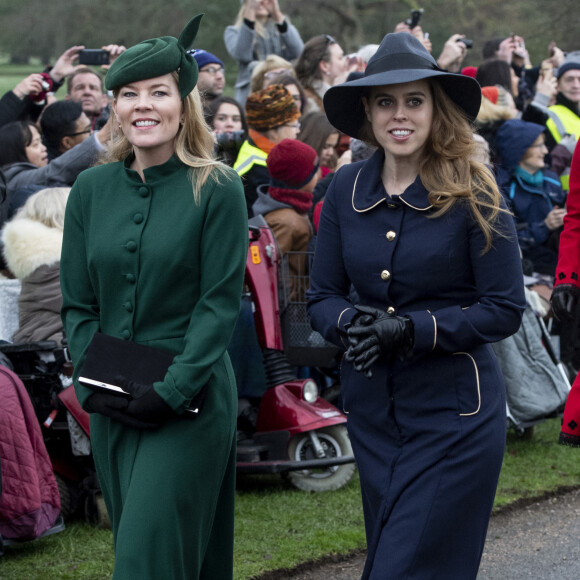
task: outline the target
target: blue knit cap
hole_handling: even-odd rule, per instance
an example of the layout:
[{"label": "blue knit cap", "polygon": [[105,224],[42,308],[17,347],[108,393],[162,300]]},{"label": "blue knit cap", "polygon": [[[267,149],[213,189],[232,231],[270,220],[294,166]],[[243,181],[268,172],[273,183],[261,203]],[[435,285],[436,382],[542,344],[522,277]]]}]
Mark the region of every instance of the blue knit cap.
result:
[{"label": "blue knit cap", "polygon": [[217,57],[213,54],[205,50],[201,49],[194,49],[196,50],[186,51],[191,54],[192,54],[200,70],[205,66],[209,64],[219,64],[223,68],[225,68],[223,62]]},{"label": "blue knit cap", "polygon": [[570,70],[576,69],[580,69],[580,51],[574,51],[567,54],[564,61],[558,69],[556,73],[557,79],[560,79],[562,75],[566,72]]}]

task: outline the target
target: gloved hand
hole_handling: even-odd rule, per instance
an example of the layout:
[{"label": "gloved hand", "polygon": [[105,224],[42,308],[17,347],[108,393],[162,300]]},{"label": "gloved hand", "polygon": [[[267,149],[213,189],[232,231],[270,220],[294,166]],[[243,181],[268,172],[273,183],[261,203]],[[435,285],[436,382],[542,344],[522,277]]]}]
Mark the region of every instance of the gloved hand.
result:
[{"label": "gloved hand", "polygon": [[554,287],[551,297],[551,303],[552,309],[556,317],[561,320],[571,320],[575,315],[577,311],[580,298],[580,288],[572,284],[561,284]]},{"label": "gloved hand", "polygon": [[142,384],[129,380],[124,377],[116,377],[117,384],[134,397],[129,402],[126,411],[128,415],[145,422],[154,424],[157,426],[171,418],[177,417],[177,413],[173,410],[155,390],[152,384]]},{"label": "gloved hand", "polygon": [[413,326],[410,319],[388,314],[382,310],[370,307],[357,305],[356,308],[362,316],[353,318],[353,322],[347,333],[350,344],[346,354],[347,360],[353,360],[355,370],[367,372],[376,361],[380,355],[398,354],[404,357],[412,351],[413,341]]},{"label": "gloved hand", "polygon": [[84,402],[84,409],[89,413],[98,413],[111,418],[135,429],[152,429],[158,426],[153,423],[141,420],[126,414],[129,403],[129,401],[123,397],[103,392],[95,392]]}]

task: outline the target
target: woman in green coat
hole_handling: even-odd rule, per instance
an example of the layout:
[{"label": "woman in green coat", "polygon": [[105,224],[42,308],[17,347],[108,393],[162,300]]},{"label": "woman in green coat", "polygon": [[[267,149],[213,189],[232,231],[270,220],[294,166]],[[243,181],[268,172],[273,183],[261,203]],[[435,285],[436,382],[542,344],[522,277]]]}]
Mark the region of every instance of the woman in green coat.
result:
[{"label": "woman in green coat", "polygon": [[[213,140],[203,120],[201,100],[196,85],[198,69],[194,59],[185,52],[195,38],[201,15],[189,22],[179,38],[165,37],[145,41],[124,52],[109,69],[105,86],[114,93],[113,112],[121,133],[110,149],[111,162],[82,172],[72,190],[66,212],[61,267],[62,315],[75,368],[75,387],[81,405],[91,413],[91,439],[97,472],[113,528],[116,561],[113,578],[120,580],[179,579],[228,580],[233,576],[233,519],[235,484],[235,441],[237,400],[234,376],[226,350],[238,315],[248,241],[244,194],[236,173],[212,159]],[[144,394],[130,401],[105,393],[94,392],[76,380],[90,342],[96,331],[167,351],[175,355],[164,380],[143,386]],[[186,411],[192,399],[207,384],[207,395],[199,416],[194,421]]]}]

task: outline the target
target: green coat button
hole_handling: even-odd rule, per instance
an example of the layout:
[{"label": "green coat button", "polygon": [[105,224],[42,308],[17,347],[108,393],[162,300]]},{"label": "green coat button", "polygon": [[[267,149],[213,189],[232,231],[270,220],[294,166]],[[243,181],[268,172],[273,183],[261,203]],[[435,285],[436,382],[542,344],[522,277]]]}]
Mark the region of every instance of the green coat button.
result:
[{"label": "green coat button", "polygon": [[149,196],[149,189],[145,186],[141,186],[139,189],[139,193],[142,197],[146,198],[145,197]]},{"label": "green coat button", "polygon": [[143,222],[144,218],[143,214],[141,213],[137,213],[133,216],[133,220],[135,224],[140,224]]},{"label": "green coat button", "polygon": [[136,277],[132,274],[126,274],[125,276],[128,283],[134,284],[136,281]]},{"label": "green coat button", "polygon": [[124,329],[121,333],[122,338],[127,339],[129,339],[131,335],[130,331],[128,329]]},{"label": "green coat button", "polygon": [[137,243],[133,241],[129,241],[126,245],[126,249],[130,252],[134,253],[137,249]]}]

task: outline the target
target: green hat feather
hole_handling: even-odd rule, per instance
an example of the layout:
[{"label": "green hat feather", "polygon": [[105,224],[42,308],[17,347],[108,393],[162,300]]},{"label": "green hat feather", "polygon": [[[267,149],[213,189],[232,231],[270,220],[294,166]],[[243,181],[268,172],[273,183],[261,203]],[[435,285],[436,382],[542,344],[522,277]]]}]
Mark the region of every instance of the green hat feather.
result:
[{"label": "green hat feather", "polygon": [[197,83],[198,75],[198,67],[194,57],[186,52],[192,45],[196,37],[203,14],[199,14],[190,20],[180,35],[179,39],[169,36],[160,37],[143,41],[123,52],[113,63],[107,73],[105,83],[107,90],[112,90],[136,81],[162,76],[175,71],[179,72],[179,91],[182,101],[191,92]]}]

